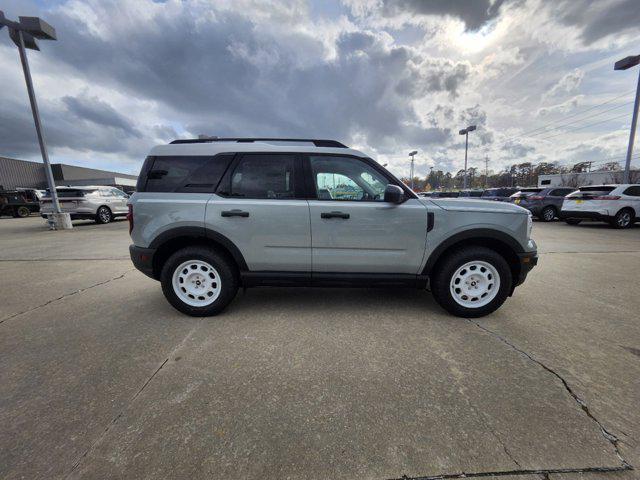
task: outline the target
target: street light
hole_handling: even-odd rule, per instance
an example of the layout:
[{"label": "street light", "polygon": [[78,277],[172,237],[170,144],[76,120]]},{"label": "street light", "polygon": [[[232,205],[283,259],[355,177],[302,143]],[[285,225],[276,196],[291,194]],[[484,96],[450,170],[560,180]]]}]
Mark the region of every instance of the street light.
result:
[{"label": "street light", "polygon": [[415,150],[411,152],[410,151],[409,155],[411,158],[410,176],[411,186],[412,191],[414,188],[414,158],[417,153],[419,153]]},{"label": "street light", "polygon": [[[630,166],[633,149],[638,116],[638,109],[640,101],[640,73],[639,75],[636,93],[630,135],[628,146],[625,168],[623,182],[626,184],[630,182]],[[640,55],[629,56],[615,63],[614,70],[625,70],[640,64]]]},{"label": "street light", "polygon": [[27,57],[25,49],[40,50],[35,39],[48,40],[56,40],[56,33],[54,28],[43,20],[37,17],[26,17],[20,16],[18,22],[8,20],[0,10],[0,29],[5,26],[8,28],[10,37],[18,48],[26,83],[38,140],[44,165],[47,182],[50,192],[54,214],[52,216],[51,222],[52,228],[72,229],[70,215],[61,213],[53,176],[46,148],[37,104]]},{"label": "street light", "polygon": [[459,131],[460,136],[461,135],[465,135],[465,153],[464,176],[464,181],[463,188],[466,189],[467,187],[468,180],[467,179],[467,162],[468,140],[468,133],[473,131],[477,129],[475,125],[471,125],[466,128]]}]

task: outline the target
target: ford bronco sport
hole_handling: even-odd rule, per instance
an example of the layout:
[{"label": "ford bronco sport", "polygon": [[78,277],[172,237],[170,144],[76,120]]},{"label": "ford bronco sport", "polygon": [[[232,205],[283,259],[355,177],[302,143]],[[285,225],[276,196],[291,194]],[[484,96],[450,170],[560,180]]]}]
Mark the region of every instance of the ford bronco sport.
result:
[{"label": "ford bronco sport", "polygon": [[452,314],[465,317],[478,317],[493,312],[511,295],[537,261],[536,243],[530,238],[532,223],[529,211],[508,203],[460,199],[420,198],[373,159],[334,140],[216,138],[179,140],[154,148],[143,164],[135,193],[129,201],[130,253],[134,265],[146,275],[160,281],[165,297],[178,311],[195,316],[217,315],[232,301],[239,287],[265,286],[404,287],[430,289],[438,303]]}]

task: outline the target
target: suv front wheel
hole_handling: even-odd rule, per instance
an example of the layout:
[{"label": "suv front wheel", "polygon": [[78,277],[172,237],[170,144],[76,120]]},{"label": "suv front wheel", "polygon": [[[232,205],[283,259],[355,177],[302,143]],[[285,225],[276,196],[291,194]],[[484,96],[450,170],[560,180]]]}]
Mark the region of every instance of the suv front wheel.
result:
[{"label": "suv front wheel", "polygon": [[169,257],[162,268],[160,281],[164,295],[174,308],[181,312],[191,316],[213,316],[222,311],[234,298],[238,289],[238,279],[234,266],[226,257],[211,249],[203,246],[192,246],[179,250]]},{"label": "suv front wheel", "polygon": [[500,307],[506,299],[510,291],[512,283],[512,275],[509,266],[504,258],[497,252],[486,247],[473,246],[455,251],[449,255],[438,265],[437,270],[432,280],[432,293],[437,302],[447,311],[457,316],[471,318],[481,317],[491,313]]}]

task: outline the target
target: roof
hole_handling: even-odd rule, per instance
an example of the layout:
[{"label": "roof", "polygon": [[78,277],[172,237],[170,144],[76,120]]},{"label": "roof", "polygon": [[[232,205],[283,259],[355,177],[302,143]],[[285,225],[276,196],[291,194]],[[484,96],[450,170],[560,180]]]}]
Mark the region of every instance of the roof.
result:
[{"label": "roof", "polygon": [[221,153],[254,152],[305,153],[327,153],[367,157],[367,155],[357,150],[349,148],[338,142],[331,140],[291,139],[262,138],[254,139],[228,139],[197,139],[186,141],[178,141],[165,145],[160,145],[152,148],[150,155],[155,156],[178,155],[213,155]]}]

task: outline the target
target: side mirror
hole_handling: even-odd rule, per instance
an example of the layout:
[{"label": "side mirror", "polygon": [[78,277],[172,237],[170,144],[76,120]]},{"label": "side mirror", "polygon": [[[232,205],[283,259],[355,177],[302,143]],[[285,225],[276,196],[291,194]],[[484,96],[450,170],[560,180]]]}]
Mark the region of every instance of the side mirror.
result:
[{"label": "side mirror", "polygon": [[385,202],[398,204],[404,201],[404,191],[398,185],[388,184],[385,189],[384,196],[384,200]]}]

